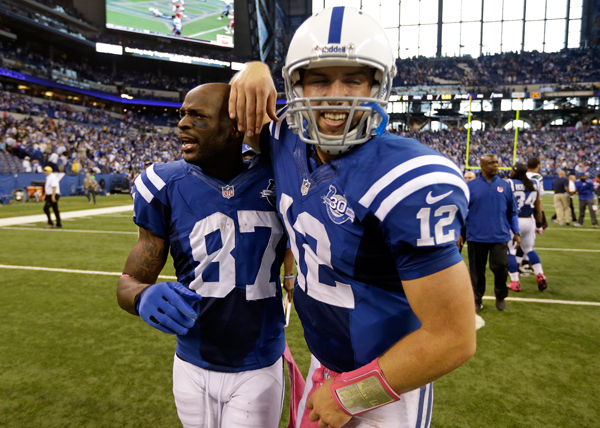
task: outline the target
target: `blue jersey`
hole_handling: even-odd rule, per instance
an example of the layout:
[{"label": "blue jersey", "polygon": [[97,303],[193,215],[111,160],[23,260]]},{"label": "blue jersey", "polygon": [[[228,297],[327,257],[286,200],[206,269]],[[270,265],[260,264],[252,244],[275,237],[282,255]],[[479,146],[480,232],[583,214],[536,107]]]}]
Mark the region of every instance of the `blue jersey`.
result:
[{"label": "blue jersey", "polygon": [[282,355],[285,344],[283,328],[284,322],[281,287],[279,277],[286,244],[282,225],[275,210],[275,193],[272,169],[257,156],[251,162],[248,169],[228,182],[222,182],[206,174],[198,167],[182,160],[151,166],[136,179],[133,191],[134,201],[134,222],[166,241],[170,249],[179,282],[200,294],[204,298],[199,302],[190,303],[199,315],[196,323],[186,336],[177,336],[177,355],[184,360],[203,368],[224,372],[235,372],[258,369],[272,365]]},{"label": "blue jersey", "polygon": [[278,122],[271,124],[270,144],[263,144],[263,152],[269,152],[274,166],[278,205],[297,264],[297,286],[294,295],[295,306],[301,320],[309,349],[324,366],[338,372],[347,372],[363,366],[382,354],[401,338],[419,328],[420,322],[409,305],[401,280],[412,280],[438,272],[462,261],[456,242],[467,213],[468,189],[458,168],[445,157],[415,141],[388,134],[374,138],[337,159],[312,170],[306,153],[312,149],[287,128],[285,109]]},{"label": "blue jersey", "polygon": [[515,179],[507,179],[510,185],[517,204],[518,216],[522,218],[533,216],[535,205],[535,201],[537,200],[539,192],[539,181],[532,181],[535,190],[531,191],[527,190],[521,180]]}]

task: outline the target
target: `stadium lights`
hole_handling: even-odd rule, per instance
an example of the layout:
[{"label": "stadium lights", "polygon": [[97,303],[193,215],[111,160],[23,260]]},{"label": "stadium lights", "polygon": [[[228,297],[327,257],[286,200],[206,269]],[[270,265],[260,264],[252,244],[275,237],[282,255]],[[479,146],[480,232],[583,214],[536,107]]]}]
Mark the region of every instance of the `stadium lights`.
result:
[{"label": "stadium lights", "polygon": [[120,94],[121,98],[128,99],[130,100],[134,98],[134,97],[127,94],[121,94],[121,96]]}]

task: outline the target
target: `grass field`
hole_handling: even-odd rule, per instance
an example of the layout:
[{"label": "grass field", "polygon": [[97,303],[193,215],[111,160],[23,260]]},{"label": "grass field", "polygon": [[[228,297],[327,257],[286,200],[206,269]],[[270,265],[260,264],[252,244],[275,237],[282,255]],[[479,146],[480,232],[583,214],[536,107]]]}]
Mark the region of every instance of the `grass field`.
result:
[{"label": "grass field", "polygon": [[[142,31],[146,30],[155,33],[171,36],[173,25],[171,20],[154,16],[148,8],[154,8],[167,15],[172,15],[172,4],[170,0],[107,0],[106,22],[120,29],[134,29]],[[184,16],[182,20],[182,36],[199,40],[217,42],[217,35],[233,37],[225,32],[229,22],[228,18],[217,20],[224,8],[225,2],[221,0],[186,0],[185,5]]]},{"label": "grass field", "polygon": [[[65,220],[63,230],[44,230],[44,222],[0,228],[0,418],[0,427],[15,428],[72,428],[180,427],[171,393],[171,373],[175,338],[152,328],[118,308],[115,295],[116,284],[126,258],[138,236],[129,211]],[[552,222],[544,235],[538,236],[537,246],[550,286],[543,294],[537,290],[534,277],[522,278],[523,292],[510,294],[510,298],[540,299],[542,301],[508,300],[506,312],[495,311],[493,300],[485,300],[481,315],[487,324],[478,331],[478,347],[476,355],[460,368],[435,383],[435,402],[432,427],[549,428],[600,427],[600,277],[600,230],[590,228],[589,215],[584,228],[561,228]],[[97,206],[88,205],[86,197],[64,197],[60,202],[62,212],[131,204],[129,195],[99,197]],[[308,370],[309,358],[298,319],[293,312],[290,326],[286,331],[288,343],[304,375]],[[0,205],[0,218],[42,214],[42,203]],[[551,195],[544,197],[547,217],[553,214]],[[170,260],[162,274],[175,275]],[[288,415],[286,402],[281,427],[286,426]],[[558,301],[593,303],[564,304]],[[488,295],[492,278],[488,276]]]}]

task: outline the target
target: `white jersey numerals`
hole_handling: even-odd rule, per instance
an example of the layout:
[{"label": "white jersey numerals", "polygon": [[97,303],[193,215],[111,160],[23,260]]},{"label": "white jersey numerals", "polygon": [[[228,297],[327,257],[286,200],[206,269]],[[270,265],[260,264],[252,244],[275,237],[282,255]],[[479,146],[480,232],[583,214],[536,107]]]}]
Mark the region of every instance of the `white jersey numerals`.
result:
[{"label": "white jersey numerals", "polygon": [[431,208],[423,208],[417,213],[416,218],[420,220],[420,231],[421,237],[417,239],[417,246],[432,246],[438,244],[438,245],[449,242],[453,242],[457,240],[454,229],[449,230],[446,234],[444,231],[444,227],[452,224],[454,220],[458,207],[455,205],[445,205],[438,208],[434,213],[434,218],[442,217],[436,222],[434,228],[435,238],[431,236],[430,220],[431,212]]},{"label": "white jersey numerals", "polygon": [[[325,226],[317,219],[308,213],[304,212],[299,215],[292,227],[288,219],[287,213],[293,201],[290,196],[282,193],[280,201],[280,209],[290,241],[290,245],[297,264],[297,278],[299,287],[316,300],[330,305],[347,308],[354,308],[354,297],[351,285],[336,281],[334,286],[322,283],[319,277],[319,271],[323,268],[333,270],[331,262],[331,244]],[[309,236],[316,241],[316,253],[306,242],[302,246],[305,256],[301,259],[296,239],[296,232],[305,237]],[[306,262],[306,273],[302,271],[301,267],[298,263],[299,259]]]},{"label": "white jersey numerals", "polygon": [[519,212],[525,205],[527,205],[534,209],[534,205],[537,198],[537,191],[531,191],[528,196],[524,191],[517,190],[513,192],[516,201]]},{"label": "white jersey numerals", "polygon": [[[217,212],[197,222],[190,235],[190,243],[194,260],[200,263],[195,269],[195,278],[190,285],[190,289],[197,291],[200,296],[222,298],[229,294],[236,286],[236,262],[232,254],[236,244],[235,239],[236,235],[235,224],[233,220],[225,214]],[[256,278],[247,281],[246,296],[248,300],[257,300],[276,296],[276,282],[269,282],[272,265],[276,257],[275,249],[283,233],[278,217],[275,212],[252,211],[238,211],[238,221],[241,233],[254,233],[256,227],[268,227],[271,231],[270,238],[265,250],[261,257],[261,264]],[[222,245],[220,249],[209,254],[207,249],[206,236],[219,230]],[[212,282],[203,280],[202,274],[209,264],[218,262],[219,270],[219,281]],[[252,254],[244,256],[252,259]]]}]

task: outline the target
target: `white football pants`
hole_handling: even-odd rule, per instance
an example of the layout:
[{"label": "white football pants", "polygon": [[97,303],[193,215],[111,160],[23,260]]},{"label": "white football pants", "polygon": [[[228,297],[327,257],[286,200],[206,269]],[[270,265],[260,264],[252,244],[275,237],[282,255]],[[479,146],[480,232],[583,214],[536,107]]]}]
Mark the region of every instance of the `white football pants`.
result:
[{"label": "white football pants", "polygon": [[284,395],[284,371],[282,357],[272,366],[261,369],[235,373],[226,373],[207,370],[184,361],[175,355],[173,370],[173,392],[179,418],[185,428],[278,428],[280,420]]},{"label": "white football pants", "polygon": [[[433,382],[418,389],[402,394],[401,399],[398,401],[354,417],[343,428],[429,428],[431,423],[432,410],[433,404]],[[311,412],[305,407],[308,395],[313,386],[312,378],[314,373],[321,365],[315,357],[311,355],[311,364],[307,378],[304,394],[299,404],[298,409],[297,427],[299,427],[304,412]]]},{"label": "white football pants", "polygon": [[[519,217],[518,222],[521,233],[521,241],[520,246],[524,253],[527,254],[534,250],[535,241],[536,235],[535,236],[536,222],[533,217]],[[517,249],[512,240],[514,235],[511,229],[511,240],[508,245],[510,254],[516,255]]]}]

